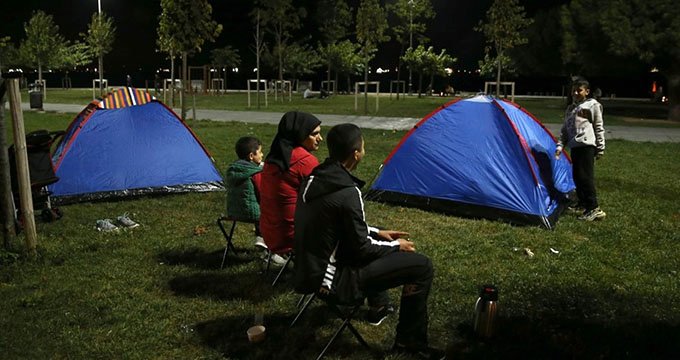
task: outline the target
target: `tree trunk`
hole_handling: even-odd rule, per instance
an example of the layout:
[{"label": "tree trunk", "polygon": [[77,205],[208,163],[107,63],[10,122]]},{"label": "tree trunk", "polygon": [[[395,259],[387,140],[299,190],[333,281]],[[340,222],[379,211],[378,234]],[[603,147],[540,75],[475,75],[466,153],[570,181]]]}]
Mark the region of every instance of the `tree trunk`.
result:
[{"label": "tree trunk", "polygon": [[422,81],[423,75],[422,71],[420,72],[419,72],[418,89],[418,98],[421,98],[422,90]]},{"label": "tree trunk", "polygon": [[170,87],[171,95],[171,105],[174,109],[175,105],[175,57],[174,52],[171,52],[171,83]]},{"label": "tree trunk", "polygon": [[2,218],[2,234],[4,249],[10,250],[14,232],[14,218],[11,193],[10,171],[9,158],[7,150],[7,140],[6,136],[7,132],[5,124],[4,112],[5,96],[5,83],[0,75],[0,218]]},{"label": "tree trunk", "polygon": [[401,85],[399,84],[401,71],[402,66],[402,62],[401,57],[404,53],[404,44],[402,44],[401,47],[398,60],[397,75],[397,90],[396,99],[399,100],[400,98],[400,92],[399,90]]},{"label": "tree trunk", "polygon": [[188,55],[186,51],[182,53],[182,81],[180,101],[181,109],[181,117],[183,121],[186,121],[186,114],[187,110],[186,105],[186,94],[187,94],[186,90],[187,86],[192,86],[189,84],[187,84],[187,67]]},{"label": "tree trunk", "polygon": [[496,86],[496,90],[495,95],[496,93],[496,98],[500,98],[500,92],[501,72],[501,66],[502,68],[501,62],[501,58],[502,54],[499,54],[497,58],[497,67]]},{"label": "tree trunk", "polygon": [[278,51],[278,62],[279,64],[278,79],[280,82],[280,88],[279,87],[275,85],[275,89],[280,89],[281,90],[281,101],[283,101],[284,92],[283,89],[283,59],[282,38],[283,30],[279,28],[279,34],[282,34],[278,36],[277,35]]},{"label": "tree trunk", "polygon": [[434,73],[433,73],[431,74],[430,75],[430,82],[429,84],[430,92],[429,96],[432,96],[434,93]]},{"label": "tree trunk", "polygon": [[339,75],[337,71],[335,73],[335,85],[336,83],[335,89],[338,90],[339,88]]},{"label": "tree trunk", "polygon": [[[38,81],[41,85],[39,86],[42,86],[43,82],[42,81],[42,66],[40,62],[38,65]],[[43,91],[44,91],[44,89],[40,89]]]},{"label": "tree trunk", "polygon": [[98,63],[99,83],[99,90],[100,96],[104,96],[103,85],[103,80],[104,76],[103,69],[103,55],[99,55],[98,59]]},{"label": "tree trunk", "polygon": [[364,77],[364,113],[368,115],[368,84],[367,86],[368,80],[368,61],[367,58],[365,62]]},{"label": "tree trunk", "polygon": [[329,59],[328,66],[327,81],[326,88],[327,86],[326,90],[330,95],[331,90],[330,86],[331,82],[331,62]]},{"label": "tree trunk", "polygon": [[[42,66],[40,62],[38,65],[38,81],[40,88],[40,92],[43,94],[41,95],[42,99],[44,99],[44,95],[46,90],[43,82],[42,73]],[[43,111],[41,110],[43,110],[42,104],[39,110]]]},{"label": "tree trunk", "polygon": [[667,83],[668,90],[669,108],[669,112],[668,119],[672,121],[680,122],[680,64],[676,63],[671,70],[668,75],[668,85]]},{"label": "tree trunk", "polygon": [[[260,36],[260,14],[259,9],[257,13],[256,32],[255,38],[256,42],[256,79],[257,81],[256,86],[257,92],[256,90],[256,95],[257,109],[260,110],[260,94],[259,90],[260,84],[260,59],[262,47],[262,39]],[[265,92],[267,91],[265,83]],[[247,79],[248,83],[251,80]],[[250,96],[250,93],[247,95]]]},{"label": "tree trunk", "polygon": [[228,70],[226,66],[224,69],[224,80],[222,84],[222,88],[220,92],[219,91],[220,95],[222,92],[223,91],[226,96],[227,92],[227,76]]}]

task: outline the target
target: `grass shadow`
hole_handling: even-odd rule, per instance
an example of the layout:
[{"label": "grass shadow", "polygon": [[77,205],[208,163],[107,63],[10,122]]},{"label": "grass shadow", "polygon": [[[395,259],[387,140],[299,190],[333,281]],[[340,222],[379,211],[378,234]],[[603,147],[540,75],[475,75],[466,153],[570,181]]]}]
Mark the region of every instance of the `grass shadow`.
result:
[{"label": "grass shadow", "polygon": [[256,304],[262,303],[270,300],[276,295],[280,293],[289,291],[288,287],[282,284],[272,287],[270,279],[257,272],[243,272],[235,274],[217,273],[198,273],[187,276],[179,276],[174,278],[169,281],[169,288],[177,295],[192,297],[201,296],[224,300],[234,300],[239,299],[249,301]]},{"label": "grass shadow", "polygon": [[[335,320],[332,314],[328,313],[323,309],[313,308],[308,310],[304,317],[310,321],[303,321],[290,329],[290,324],[294,314],[288,314],[276,313],[264,316],[263,324],[266,328],[266,339],[260,343],[252,344],[247,340],[246,330],[253,325],[253,316],[245,316],[227,317],[199,323],[195,325],[194,329],[204,344],[222,353],[226,358],[243,359],[300,359],[315,358],[321,351],[331,337],[333,332],[340,324],[339,320]],[[348,358],[359,359],[382,358],[378,351],[371,353],[360,345],[354,338],[349,331],[345,330],[336,340],[328,351],[328,355],[337,358]],[[320,328],[327,323],[328,327]]]},{"label": "grass shadow", "polygon": [[[606,295],[583,289],[574,289],[566,295],[547,291],[535,294],[537,301],[533,315],[528,316],[520,315],[499,316],[496,333],[491,339],[481,339],[474,334],[471,321],[464,322],[457,325],[456,330],[460,338],[447,349],[449,358],[458,359],[636,359],[644,358],[653,359],[680,359],[680,324],[669,321],[660,321],[658,315],[651,319],[646,317],[644,311],[639,314],[631,313],[613,313]],[[618,297],[614,301],[625,303],[635,303],[641,300],[634,297]]]},{"label": "grass shadow", "polygon": [[[222,249],[210,252],[206,252],[203,248],[194,247],[188,249],[164,251],[157,256],[158,260],[169,265],[183,265],[206,270],[213,270],[220,269],[224,250]],[[230,250],[224,265],[225,268],[237,266],[259,260],[259,257],[255,249],[237,249],[238,253],[235,255]]]},{"label": "grass shadow", "polygon": [[680,326],[660,323],[642,323],[634,322],[619,324],[604,324],[583,319],[579,320],[556,316],[532,320],[524,317],[511,317],[499,321],[499,331],[492,339],[479,339],[474,336],[471,325],[467,323],[459,325],[458,330],[463,339],[446,349],[448,357],[458,359],[506,359],[510,358],[525,359],[634,359],[638,358],[661,359],[680,358]]}]

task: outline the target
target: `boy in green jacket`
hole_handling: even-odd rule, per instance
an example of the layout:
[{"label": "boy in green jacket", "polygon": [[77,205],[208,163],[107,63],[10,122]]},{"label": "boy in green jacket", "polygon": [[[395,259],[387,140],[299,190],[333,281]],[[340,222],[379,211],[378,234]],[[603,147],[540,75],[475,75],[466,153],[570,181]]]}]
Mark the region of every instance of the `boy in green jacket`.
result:
[{"label": "boy in green jacket", "polygon": [[[263,155],[261,142],[258,138],[248,136],[240,138],[235,145],[235,150],[239,159],[229,165],[226,175],[226,179],[228,191],[227,196],[227,215],[232,218],[246,222],[253,222],[255,225],[255,245],[267,250],[267,247],[260,233],[259,221],[260,217],[259,194],[261,179],[262,164]],[[286,260],[276,254],[272,254],[271,260],[276,264],[283,264]]]}]

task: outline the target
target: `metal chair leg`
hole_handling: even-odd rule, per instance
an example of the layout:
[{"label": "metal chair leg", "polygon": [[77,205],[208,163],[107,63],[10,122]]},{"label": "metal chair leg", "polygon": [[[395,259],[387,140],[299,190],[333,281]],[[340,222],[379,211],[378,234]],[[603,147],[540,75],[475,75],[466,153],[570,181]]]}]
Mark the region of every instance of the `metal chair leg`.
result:
[{"label": "metal chair leg", "polygon": [[356,313],[360,307],[358,306],[353,307],[348,313],[344,313],[334,304],[327,304],[343,321],[341,325],[328,342],[322,352],[318,355],[317,360],[321,359],[332,344],[345,328],[349,329],[360,343],[365,347],[370,350],[370,347],[356,329],[351,323],[351,321]]},{"label": "metal chair leg", "polygon": [[345,319],[340,327],[336,331],[332,337],[326,345],[320,354],[318,355],[317,360],[320,360],[324,356],[326,352],[335,340],[345,328],[347,325],[349,321],[349,319]]},{"label": "metal chair leg", "polygon": [[277,275],[272,283],[272,287],[274,287],[275,286],[282,275],[286,270],[293,256],[291,252],[290,254],[289,252],[288,257],[283,265],[279,271]]},{"label": "metal chair leg", "polygon": [[223,254],[222,262],[220,268],[223,269],[230,248],[235,255],[237,252],[234,246],[232,241],[235,228],[237,221],[234,219],[229,233],[228,235],[224,227],[223,222],[228,219],[224,217],[220,217],[217,221],[217,225],[218,225],[226,240],[225,250]]},{"label": "metal chair leg", "polygon": [[[296,306],[296,307],[300,309],[290,325],[290,327],[293,327],[297,322],[309,306],[316,296],[316,294],[306,294],[301,296],[301,298]],[[301,303],[302,304],[303,304],[302,308],[300,308]],[[306,300],[304,299],[308,296],[309,296]]]}]

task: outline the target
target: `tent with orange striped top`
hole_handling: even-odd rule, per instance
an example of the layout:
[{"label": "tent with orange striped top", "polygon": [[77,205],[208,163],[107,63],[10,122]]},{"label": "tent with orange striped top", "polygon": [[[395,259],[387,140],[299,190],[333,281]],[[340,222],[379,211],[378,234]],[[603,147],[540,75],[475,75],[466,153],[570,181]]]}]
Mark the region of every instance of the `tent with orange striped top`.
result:
[{"label": "tent with orange striped top", "polygon": [[104,98],[92,101],[71,123],[52,156],[56,175],[61,180],[48,188],[54,201],[62,203],[124,197],[143,194],[197,191],[211,191],[224,189],[221,176],[210,154],[190,128],[168,107],[146,92],[138,89],[127,87],[109,93]]}]

